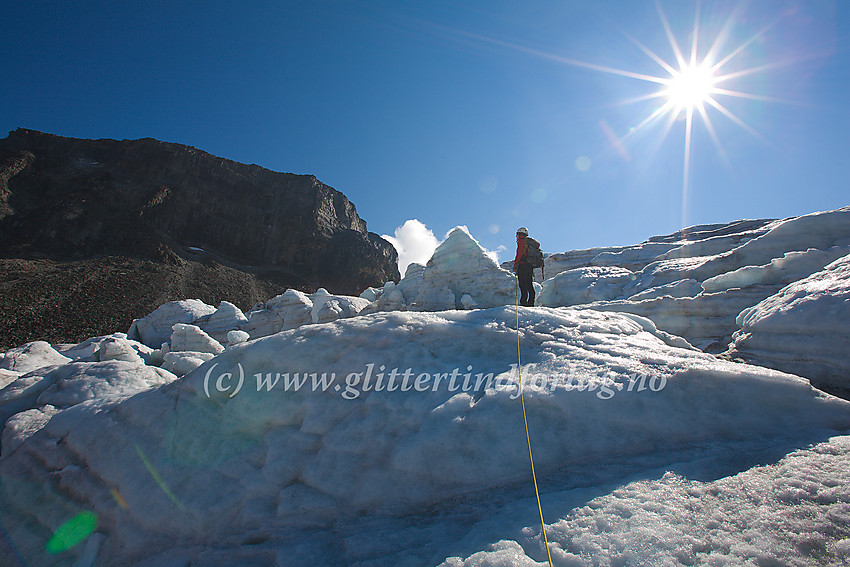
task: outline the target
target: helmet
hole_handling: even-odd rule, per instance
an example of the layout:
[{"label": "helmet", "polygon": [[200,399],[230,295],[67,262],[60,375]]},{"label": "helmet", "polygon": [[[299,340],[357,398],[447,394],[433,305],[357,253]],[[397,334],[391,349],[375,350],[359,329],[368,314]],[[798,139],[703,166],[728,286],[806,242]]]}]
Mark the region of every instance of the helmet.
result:
[{"label": "helmet", "polygon": [[521,234],[527,236],[528,236],[528,229],[525,227],[519,227],[516,232],[517,234]]}]

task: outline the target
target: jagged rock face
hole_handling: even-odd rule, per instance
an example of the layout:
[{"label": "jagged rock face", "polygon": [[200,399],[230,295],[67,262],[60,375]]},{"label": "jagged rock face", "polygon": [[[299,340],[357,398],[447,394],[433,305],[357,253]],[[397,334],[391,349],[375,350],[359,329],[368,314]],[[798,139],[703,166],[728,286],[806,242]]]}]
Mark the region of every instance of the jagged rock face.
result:
[{"label": "jagged rock face", "polygon": [[331,289],[340,293],[358,293],[366,287],[399,277],[394,247],[370,232],[347,197],[311,176],[280,173],[219,158],[190,147],[147,139],[131,141],[69,139],[19,128],[0,142],[0,255],[7,257],[38,257],[65,260],[111,255],[174,260],[171,251],[185,258],[195,254],[293,286]]}]

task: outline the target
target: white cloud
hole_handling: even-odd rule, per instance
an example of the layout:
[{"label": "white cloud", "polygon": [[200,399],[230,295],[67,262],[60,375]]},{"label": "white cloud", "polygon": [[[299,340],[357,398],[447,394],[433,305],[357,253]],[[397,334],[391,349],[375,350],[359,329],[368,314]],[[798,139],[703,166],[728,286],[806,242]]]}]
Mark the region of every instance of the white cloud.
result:
[{"label": "white cloud", "polygon": [[403,276],[409,264],[414,263],[426,264],[433,254],[440,242],[431,230],[423,223],[416,219],[410,219],[395,229],[394,236],[382,235],[382,237],[394,245],[398,253],[399,258],[398,262],[401,275]]},{"label": "white cloud", "polygon": [[508,250],[504,245],[500,245],[494,250],[490,251],[486,251],[487,256],[489,256],[498,266],[500,263],[500,257],[501,253]]}]

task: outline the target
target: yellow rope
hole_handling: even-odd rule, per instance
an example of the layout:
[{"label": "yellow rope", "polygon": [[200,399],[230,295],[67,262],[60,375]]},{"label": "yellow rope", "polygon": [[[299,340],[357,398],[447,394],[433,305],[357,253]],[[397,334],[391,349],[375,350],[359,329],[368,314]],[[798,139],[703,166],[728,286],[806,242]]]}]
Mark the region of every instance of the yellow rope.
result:
[{"label": "yellow rope", "polygon": [[526,436],[534,488],[539,512],[541,527],[548,559],[549,566],[553,567],[552,561],[547,538],[540,499],[537,483],[533,459],[524,401],[523,388],[521,369],[520,344],[519,321],[519,298],[517,289],[516,314],[517,350],[518,362],[518,366],[519,386],[521,403]]}]

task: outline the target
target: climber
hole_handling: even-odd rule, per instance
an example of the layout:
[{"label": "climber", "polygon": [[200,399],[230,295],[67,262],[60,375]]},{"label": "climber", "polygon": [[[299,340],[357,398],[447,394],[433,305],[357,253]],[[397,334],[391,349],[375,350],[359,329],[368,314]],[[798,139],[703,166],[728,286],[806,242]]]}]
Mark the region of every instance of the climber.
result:
[{"label": "climber", "polygon": [[517,251],[513,266],[513,270],[517,274],[519,287],[521,292],[520,305],[525,306],[534,306],[535,302],[535,292],[533,284],[533,269],[536,267],[542,267],[542,256],[539,243],[528,235],[528,229],[524,227],[520,227],[516,232],[517,244]]}]

